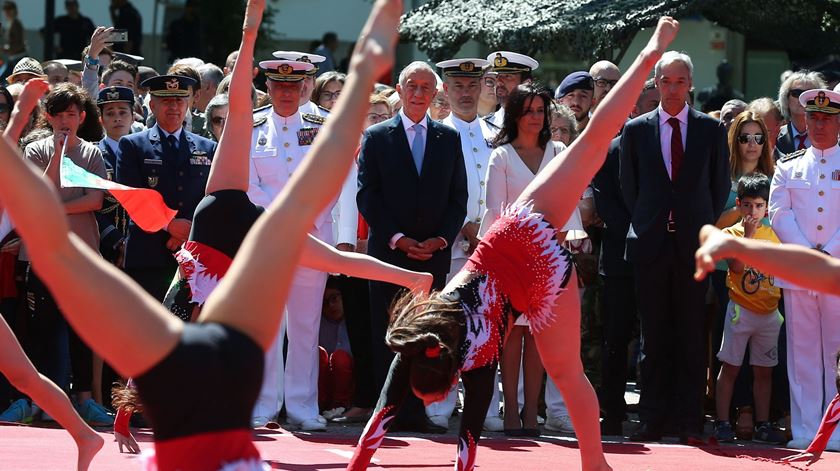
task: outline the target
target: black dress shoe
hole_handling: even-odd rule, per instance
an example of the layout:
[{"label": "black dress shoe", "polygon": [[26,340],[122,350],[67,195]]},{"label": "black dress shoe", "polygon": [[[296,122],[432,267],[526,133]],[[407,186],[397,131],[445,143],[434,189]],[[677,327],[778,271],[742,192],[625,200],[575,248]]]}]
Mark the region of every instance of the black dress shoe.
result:
[{"label": "black dress shoe", "polygon": [[650,425],[645,423],[640,426],[635,432],[628,437],[630,441],[639,442],[652,442],[661,440],[662,436],[661,430]]},{"label": "black dress shoe", "polygon": [[426,419],[414,421],[415,420],[407,421],[395,421],[393,425],[390,427],[390,431],[395,432],[408,432],[430,434],[445,434],[448,429],[435,424],[426,418]]},{"label": "black dress shoe", "polygon": [[600,424],[601,434],[603,436],[623,436],[623,426],[621,421],[617,421],[608,419],[604,419]]}]

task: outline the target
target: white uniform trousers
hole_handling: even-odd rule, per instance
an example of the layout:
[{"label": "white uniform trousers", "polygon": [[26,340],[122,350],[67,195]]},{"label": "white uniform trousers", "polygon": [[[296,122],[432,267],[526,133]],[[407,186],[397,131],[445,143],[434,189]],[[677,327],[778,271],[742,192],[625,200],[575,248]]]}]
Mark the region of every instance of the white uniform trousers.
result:
[{"label": "white uniform trousers", "polygon": [[[787,355],[791,402],[791,426],[794,439],[812,440],[817,431],[824,413],[829,403],[838,392],[835,382],[836,362],[836,353],[840,347],[840,296],[836,296],[793,289],[785,289],[784,298],[786,316],[785,323],[787,331]],[[836,429],[831,440],[840,440],[840,434]]]},{"label": "white uniform trousers", "polygon": [[283,346],[286,329],[287,311],[284,314],[278,334],[275,338],[273,343],[265,354],[264,361],[264,375],[261,389],[251,417],[259,417],[271,419],[273,420],[282,407],[282,393],[284,386],[284,377],[282,370],[284,362],[283,353]]},{"label": "white uniform trousers", "polygon": [[[441,415],[447,417],[451,417],[456,405],[458,389],[457,382],[452,388],[444,400],[432,404],[426,407],[426,412],[427,416],[432,416]],[[494,384],[493,394],[487,412],[486,417],[498,417],[500,408],[499,385],[499,373],[497,368]],[[447,277],[447,282],[460,271],[467,262],[467,258],[456,258],[451,261],[451,266],[450,271]]]}]

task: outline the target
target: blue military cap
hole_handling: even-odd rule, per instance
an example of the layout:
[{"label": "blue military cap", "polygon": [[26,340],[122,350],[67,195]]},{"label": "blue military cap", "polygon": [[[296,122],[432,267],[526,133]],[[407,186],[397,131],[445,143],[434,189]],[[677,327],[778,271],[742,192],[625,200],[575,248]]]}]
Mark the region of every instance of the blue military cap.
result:
[{"label": "blue military cap", "polygon": [[594,81],[592,77],[588,72],[582,71],[577,71],[571,73],[565,77],[555,91],[555,98],[558,99],[575,90],[594,90]]},{"label": "blue military cap", "polygon": [[188,77],[176,75],[160,75],[144,80],[140,85],[141,87],[148,88],[151,95],[158,97],[189,97],[191,93],[190,88],[197,85],[196,80]]},{"label": "blue military cap", "polygon": [[135,100],[133,90],[127,87],[117,86],[110,86],[112,87],[107,87],[100,90],[97,97],[97,105],[101,107],[102,106],[109,103],[125,102],[133,105]]}]

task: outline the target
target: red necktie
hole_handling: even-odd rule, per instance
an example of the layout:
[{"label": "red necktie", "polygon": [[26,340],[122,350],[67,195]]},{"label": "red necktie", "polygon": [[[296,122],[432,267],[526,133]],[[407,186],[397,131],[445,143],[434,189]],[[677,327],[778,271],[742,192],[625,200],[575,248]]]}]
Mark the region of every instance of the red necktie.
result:
[{"label": "red necktie", "polygon": [[684,154],[680,125],[680,121],[674,117],[670,117],[667,122],[672,126],[671,147],[671,164],[672,168],[671,175],[672,182],[676,181],[683,160]]},{"label": "red necktie", "polygon": [[797,136],[798,140],[799,138],[799,143],[797,149],[799,150],[806,149],[805,142],[808,136],[807,133],[802,133]]}]

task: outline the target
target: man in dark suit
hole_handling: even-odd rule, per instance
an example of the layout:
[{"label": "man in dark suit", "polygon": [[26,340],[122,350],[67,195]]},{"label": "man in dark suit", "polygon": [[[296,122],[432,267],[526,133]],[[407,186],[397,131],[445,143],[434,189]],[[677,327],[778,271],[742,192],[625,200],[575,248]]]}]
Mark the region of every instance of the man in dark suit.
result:
[{"label": "man in dark suit", "polygon": [[[433,70],[424,62],[413,62],[402,71],[397,89],[403,104],[399,114],[390,120],[375,125],[364,132],[359,159],[359,191],[357,195],[358,207],[370,227],[368,253],[381,260],[407,269],[428,272],[434,275],[433,289],[443,289],[450,266],[451,247],[466,218],[468,193],[465,167],[458,131],[427,118],[427,111],[436,92],[436,80]],[[371,326],[373,343],[374,373],[377,390],[381,390],[394,354],[383,344],[389,317],[389,307],[399,290],[397,286],[379,282],[370,282]],[[395,424],[399,429],[423,432],[445,430],[430,423],[426,417],[422,402],[414,396],[408,398]]]},{"label": "man in dark suit", "polygon": [[154,297],[162,301],[177,269],[177,265],[172,254],[189,236],[193,214],[198,203],[203,198],[212,159],[216,147],[214,142],[182,129],[191,88],[197,85],[193,79],[180,76],[164,75],[148,79],[140,85],[149,88],[151,110],[157,118],[157,124],[148,130],[120,138],[116,169],[116,181],[127,186],[154,189],[161,194],[167,206],[178,211],[166,229],[153,233],[145,232],[132,222],[129,223],[124,262],[125,271]]},{"label": "man in dark suit", "polygon": [[[632,265],[624,259],[626,240],[631,216],[624,202],[619,181],[619,160],[620,138],[616,137],[611,143],[605,163],[593,179],[594,200],[597,212],[604,224],[599,264],[599,274],[603,283],[601,299],[603,327],[602,376],[599,400],[603,415],[601,426],[602,435],[623,435],[622,424],[626,411],[624,396],[627,381],[628,347],[638,324],[635,291],[635,282]],[[646,84],[631,115],[631,119],[656,109],[659,103],[659,92],[651,78]]]},{"label": "man in dark suit", "polygon": [[698,246],[698,233],[702,225],[715,223],[723,209],[730,187],[726,130],[719,121],[692,109],[686,102],[692,81],[691,59],[685,54],[670,51],[665,53],[656,65],[654,79],[661,96],[660,106],[655,110],[628,122],[621,135],[619,157],[621,190],[631,217],[626,239],[626,260],[633,263],[642,328],[643,354],[641,367],[642,391],[639,408],[642,425],[630,438],[637,441],[655,441],[660,439],[667,414],[676,421],[683,444],[702,433],[702,401],[705,389],[704,299],[708,284],[693,281],[694,253]]}]

